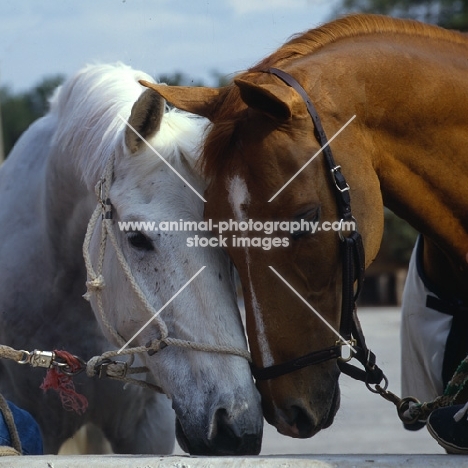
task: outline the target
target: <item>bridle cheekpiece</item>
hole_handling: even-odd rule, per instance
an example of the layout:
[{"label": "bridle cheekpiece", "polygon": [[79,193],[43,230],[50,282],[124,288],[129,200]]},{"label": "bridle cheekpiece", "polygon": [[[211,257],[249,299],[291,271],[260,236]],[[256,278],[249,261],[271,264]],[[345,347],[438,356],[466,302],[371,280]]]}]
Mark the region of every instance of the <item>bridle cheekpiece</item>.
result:
[{"label": "bridle cheekpiece", "polygon": [[[377,368],[375,355],[367,348],[365,340],[356,312],[356,301],[359,295],[364,277],[365,263],[365,255],[361,236],[357,229],[345,236],[340,232],[342,267],[342,298],[340,334],[346,341],[339,340],[332,346],[308,354],[283,363],[260,369],[251,364],[253,376],[258,380],[265,380],[272,379],[308,366],[318,364],[333,359],[337,359],[340,370],[353,378],[366,382],[367,385],[378,384],[384,380],[387,384],[387,380],[380,368]],[[319,116],[312,102],[304,88],[289,74],[277,68],[270,68],[266,72],[276,76],[299,93],[304,101],[315,128],[315,137],[321,146],[325,162],[332,179],[338,212],[342,223],[346,221],[355,221],[351,208],[350,187],[341,171],[341,167],[335,163],[331,149]],[[342,357],[342,346],[352,347],[352,354],[346,358]],[[347,362],[353,358],[357,359],[363,366],[364,370],[358,368]]]}]

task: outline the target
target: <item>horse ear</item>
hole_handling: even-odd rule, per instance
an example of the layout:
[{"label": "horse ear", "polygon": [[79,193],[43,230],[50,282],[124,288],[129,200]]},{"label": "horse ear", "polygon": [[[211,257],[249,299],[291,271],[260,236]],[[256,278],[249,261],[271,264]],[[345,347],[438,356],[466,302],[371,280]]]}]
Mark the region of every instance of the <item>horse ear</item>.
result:
[{"label": "horse ear", "polygon": [[294,95],[290,87],[285,86],[281,86],[273,84],[257,84],[244,79],[237,79],[233,81],[239,88],[242,100],[250,107],[259,111],[267,114],[276,119],[285,120],[291,118]]},{"label": "horse ear", "polygon": [[174,86],[169,86],[160,84],[156,84],[141,80],[139,83],[153,90],[177,108],[195,114],[205,117],[212,121],[217,104],[217,100],[220,94],[220,88],[198,87]]},{"label": "horse ear", "polygon": [[[159,130],[165,107],[165,102],[163,98],[149,90],[145,90],[134,104],[128,122],[141,136],[147,140]],[[132,154],[136,153],[143,144],[142,140],[133,129],[127,126],[125,132],[125,143]]]}]

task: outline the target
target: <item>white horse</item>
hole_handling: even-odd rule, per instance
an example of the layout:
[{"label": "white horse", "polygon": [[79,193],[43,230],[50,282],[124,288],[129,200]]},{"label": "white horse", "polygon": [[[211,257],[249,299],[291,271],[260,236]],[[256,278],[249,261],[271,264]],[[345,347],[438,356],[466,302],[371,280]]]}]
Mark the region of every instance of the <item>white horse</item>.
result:
[{"label": "white horse", "polygon": [[[172,402],[164,395],[136,386],[126,386],[109,379],[88,378],[84,373],[74,378],[77,391],[85,395],[90,405],[83,416],[63,409],[56,392],[39,390],[45,372],[41,369],[28,369],[11,362],[0,362],[0,390],[5,396],[33,414],[43,430],[45,452],[56,453],[62,443],[88,421],[101,428],[117,453],[171,453],[176,434],[183,449],[194,454],[257,454],[260,450],[263,422],[260,399],[250,374],[244,333],[237,306],[229,261],[221,249],[187,247],[187,232],[118,230],[121,221],[202,221],[203,203],[196,192],[203,193],[204,184],[195,169],[196,149],[205,126],[204,121],[182,112],[165,108],[165,102],[139,85],[138,79],[152,80],[149,76],[120,64],[87,66],[66,82],[52,99],[50,112],[27,129],[0,170],[0,343],[18,349],[64,349],[85,359],[125,345],[203,266],[207,267],[128,345],[165,349],[141,353],[136,359],[150,369],[149,381],[161,387]],[[90,266],[88,281],[91,305],[83,299],[87,277],[81,249],[89,220],[97,203],[95,187],[100,186],[112,207],[112,220],[104,221],[115,244],[108,244],[100,260],[101,216],[95,216],[88,240]],[[126,124],[125,119],[177,171],[177,175]],[[194,348],[203,344],[210,353]],[[130,268],[124,273],[122,261]],[[107,170],[107,178],[98,183]]]}]

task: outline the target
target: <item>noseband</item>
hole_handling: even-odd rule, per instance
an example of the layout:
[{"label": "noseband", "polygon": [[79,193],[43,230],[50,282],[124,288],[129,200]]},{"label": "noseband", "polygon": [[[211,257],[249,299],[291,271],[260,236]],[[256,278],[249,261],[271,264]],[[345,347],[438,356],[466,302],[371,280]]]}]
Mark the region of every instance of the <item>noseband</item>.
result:
[{"label": "noseband", "polygon": [[[362,330],[356,312],[356,301],[359,295],[364,276],[365,264],[365,257],[361,234],[356,230],[346,237],[340,232],[342,267],[342,297],[340,334],[346,341],[339,340],[331,347],[316,351],[283,363],[259,369],[252,364],[252,373],[257,380],[265,380],[272,379],[308,366],[318,364],[333,359],[337,359],[338,365],[342,372],[356,379],[361,380],[369,384],[379,384],[385,377],[383,373],[375,364],[375,355],[367,348]],[[333,185],[337,207],[341,222],[354,220],[351,209],[350,188],[345,178],[341,172],[341,166],[336,164],[319,116],[305,89],[290,75],[281,70],[271,67],[267,72],[276,76],[299,93],[306,105],[314,126],[315,137],[321,146],[327,168],[330,174]],[[342,357],[342,346],[352,346],[354,351],[347,360]],[[364,371],[348,363],[351,358],[355,358],[363,365]],[[356,292],[353,286],[357,283]]]}]

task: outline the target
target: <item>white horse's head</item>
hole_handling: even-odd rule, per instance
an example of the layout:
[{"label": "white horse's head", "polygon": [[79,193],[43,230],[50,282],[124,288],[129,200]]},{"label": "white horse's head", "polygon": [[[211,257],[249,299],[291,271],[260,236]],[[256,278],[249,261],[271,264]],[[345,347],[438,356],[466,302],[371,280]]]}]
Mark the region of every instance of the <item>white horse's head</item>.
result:
[{"label": "white horse's head", "polygon": [[[95,269],[102,273],[102,281],[90,295],[91,304],[107,338],[119,348],[151,345],[155,349],[163,338],[161,349],[156,352],[143,352],[140,356],[150,371],[150,380],[162,388],[171,399],[176,413],[178,441],[185,450],[197,454],[256,454],[260,451],[263,421],[259,396],[252,380],[248,360],[241,355],[247,348],[237,303],[230,261],[219,247],[190,247],[188,239],[196,235],[209,237],[210,233],[181,231],[185,223],[203,221],[203,202],[196,192],[203,195],[204,183],[195,170],[196,153],[205,125],[204,121],[176,110],[169,110],[156,94],[138,85],[138,79],[150,79],[147,75],[122,67],[101,66],[87,68],[73,86],[65,86],[60,93],[75,104],[74,113],[86,114],[79,127],[75,125],[73,139],[89,154],[76,163],[93,198],[96,182],[108,171],[101,188],[112,205],[112,220],[102,221],[100,214],[89,237],[89,256]],[[108,240],[101,262],[102,222],[106,222],[115,244]],[[178,223],[178,230],[162,230],[168,222]],[[113,171],[107,164],[113,158]],[[208,345],[205,352],[197,345]],[[150,142],[149,147],[139,136]]]}]

